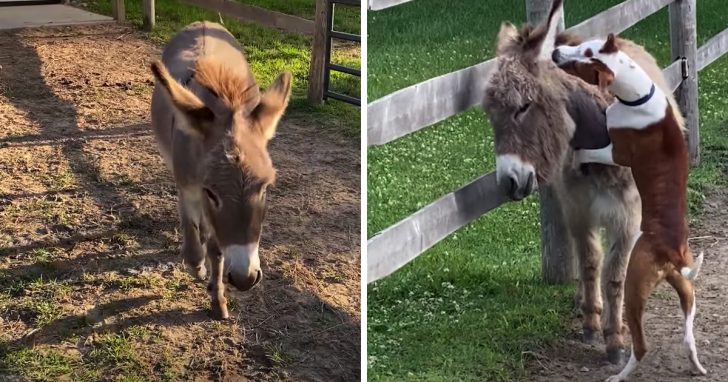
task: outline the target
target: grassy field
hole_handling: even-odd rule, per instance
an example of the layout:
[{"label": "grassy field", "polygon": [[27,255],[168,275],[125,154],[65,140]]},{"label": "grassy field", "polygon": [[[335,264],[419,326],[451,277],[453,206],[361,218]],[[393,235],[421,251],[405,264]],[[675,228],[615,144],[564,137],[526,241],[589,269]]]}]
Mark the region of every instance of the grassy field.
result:
[{"label": "grassy field", "polygon": [[[242,3],[253,5],[272,10],[313,20],[315,16],[315,0],[236,0]],[[358,8],[349,6],[340,5],[336,5],[335,9],[334,26],[335,30],[358,34],[360,30],[360,12]]]},{"label": "grassy field", "polygon": [[[548,287],[540,281],[538,198],[531,197],[521,203],[506,205],[490,213],[446,239],[389,278],[368,286],[368,374],[371,380],[511,380],[522,376],[527,360],[523,353],[560,336],[573,318],[572,306],[573,286]],[[501,21],[525,22],[525,2],[471,0],[445,4],[434,0],[419,0],[411,3],[368,15],[368,94],[371,101],[396,90],[485,60],[493,56],[495,39]],[[368,237],[409,215],[433,200],[494,168],[492,132],[482,111],[472,110],[385,146],[368,149]],[[728,85],[721,79],[728,75],[728,59],[721,59],[700,73],[700,95],[702,164],[690,174],[691,219],[699,216],[703,195],[711,187],[725,185],[728,103]],[[668,18],[666,8],[622,34],[648,47],[664,67],[669,61]],[[698,24],[699,44],[728,26],[728,19],[716,10],[723,4],[718,0],[705,0],[698,3]],[[599,2],[572,2],[566,4],[566,25],[573,25],[619,2],[612,0]]]},{"label": "grassy field", "polygon": [[[276,75],[285,70],[292,72],[294,76],[294,85],[290,111],[304,117],[315,114],[317,120],[328,120],[330,125],[345,129],[352,138],[359,137],[359,110],[336,100],[319,107],[313,107],[307,104],[305,97],[308,86],[308,75],[311,51],[311,37],[302,35],[287,33],[254,24],[240,23],[230,18],[223,17],[226,28],[242,42],[256,78],[262,86],[266,86],[272,82]],[[150,37],[160,44],[165,42],[177,31],[192,22],[202,20],[220,21],[217,12],[207,11],[197,7],[183,4],[175,0],[157,0],[155,4],[157,24]],[[361,57],[359,44],[335,46],[332,52],[332,62],[351,67],[360,68]],[[358,98],[360,94],[360,78],[332,71],[331,84],[332,89]],[[297,1],[287,2],[271,0],[257,0],[248,2],[258,6],[284,11],[289,8],[279,9],[285,4],[290,4],[292,14],[305,16],[306,5],[313,6],[313,1]],[[140,28],[142,24],[141,0],[125,0],[128,21]],[[111,16],[111,5],[109,1],[94,0],[86,2],[91,10]],[[359,25],[359,13],[348,13],[345,24],[352,28]]]}]

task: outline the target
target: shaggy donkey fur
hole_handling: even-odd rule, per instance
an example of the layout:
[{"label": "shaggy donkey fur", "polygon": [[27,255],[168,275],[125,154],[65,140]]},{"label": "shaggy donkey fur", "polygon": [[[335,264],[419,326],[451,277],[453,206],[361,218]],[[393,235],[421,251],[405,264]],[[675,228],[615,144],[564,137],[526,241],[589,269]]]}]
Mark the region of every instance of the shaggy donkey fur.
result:
[{"label": "shaggy donkey fur", "polygon": [[[572,163],[574,148],[593,148],[595,132],[606,131],[604,110],[611,99],[597,88],[565,72],[552,63],[550,55],[556,40],[555,24],[561,1],[556,1],[548,19],[536,28],[526,27],[519,30],[509,23],[503,23],[498,37],[497,68],[491,75],[483,104],[494,130],[499,182],[511,183],[511,198],[520,199],[532,191],[530,179],[535,177],[539,185],[553,185],[561,203],[565,220],[579,261],[579,288],[577,295],[583,314],[584,341],[594,341],[598,332],[602,330],[606,341],[608,358],[612,363],[621,363],[624,358],[624,344],[622,318],[625,273],[633,238],[639,231],[641,205],[638,193],[629,170],[620,167],[589,164],[577,169]],[[605,257],[602,252],[598,230],[604,227],[610,247]],[[601,322],[602,314],[606,317],[603,328]],[[603,307],[602,294],[607,298]]]}]

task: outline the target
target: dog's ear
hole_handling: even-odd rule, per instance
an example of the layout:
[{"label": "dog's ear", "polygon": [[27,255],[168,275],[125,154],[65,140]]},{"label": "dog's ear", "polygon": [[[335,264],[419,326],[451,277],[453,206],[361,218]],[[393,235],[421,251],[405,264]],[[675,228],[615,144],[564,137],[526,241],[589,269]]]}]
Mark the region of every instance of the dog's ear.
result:
[{"label": "dog's ear", "polygon": [[618,50],[616,43],[616,38],[614,34],[610,32],[605,43],[602,47],[599,52],[601,53],[605,53],[609,54],[612,53],[616,53]]},{"label": "dog's ear", "polygon": [[598,86],[602,92],[606,92],[608,88],[614,80],[614,75],[612,71],[605,67],[597,66],[596,68],[598,79]]}]

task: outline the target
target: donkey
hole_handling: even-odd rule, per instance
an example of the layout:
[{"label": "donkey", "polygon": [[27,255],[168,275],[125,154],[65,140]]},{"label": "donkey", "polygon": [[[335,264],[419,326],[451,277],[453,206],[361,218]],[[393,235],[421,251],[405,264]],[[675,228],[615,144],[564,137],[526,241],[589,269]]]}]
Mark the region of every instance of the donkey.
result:
[{"label": "donkey", "polygon": [[153,131],[161,154],[173,175],[178,193],[178,209],[181,222],[183,241],[181,250],[184,263],[191,275],[203,280],[207,274],[205,260],[207,256],[211,270],[207,288],[211,298],[212,317],[216,319],[228,319],[227,301],[224,295],[226,283],[242,291],[249,290],[262,280],[258,249],[266,207],[266,190],[274,182],[276,173],[266,146],[273,136],[290,98],[291,74],[282,73],[267,90],[261,93],[253,76],[242,49],[234,37],[218,23],[198,22],[188,26],[172,38],[164,50],[161,61],[155,61],[151,67],[156,80],[151,109]]},{"label": "donkey", "polygon": [[[527,26],[519,30],[507,21],[501,25],[497,40],[496,68],[490,75],[483,105],[494,130],[497,180],[506,185],[511,199],[519,200],[529,195],[538,186],[552,185],[562,207],[563,216],[579,260],[579,286],[577,297],[583,316],[583,340],[592,343],[602,329],[601,314],[606,316],[603,328],[608,360],[613,363],[623,363],[625,357],[622,318],[622,306],[626,268],[635,235],[639,232],[641,217],[641,201],[629,169],[592,163],[577,167],[573,160],[574,149],[594,149],[606,146],[609,142],[604,111],[611,99],[597,88],[557,67],[550,58],[557,36],[556,29],[562,8],[562,0],[556,0],[546,21],[534,28]],[[610,246],[605,258],[601,250],[599,230],[604,227]],[[602,305],[602,292],[607,299]]]}]

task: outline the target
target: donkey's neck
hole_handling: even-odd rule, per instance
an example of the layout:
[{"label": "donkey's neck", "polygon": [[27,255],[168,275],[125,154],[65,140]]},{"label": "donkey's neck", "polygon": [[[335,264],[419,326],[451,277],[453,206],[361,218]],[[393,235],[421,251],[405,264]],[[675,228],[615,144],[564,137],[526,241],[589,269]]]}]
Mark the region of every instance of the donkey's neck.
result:
[{"label": "donkey's neck", "polygon": [[629,102],[633,102],[649,95],[655,85],[651,78],[647,74],[639,65],[633,63],[628,67],[622,68],[612,83],[609,87],[610,91],[621,100]]}]

